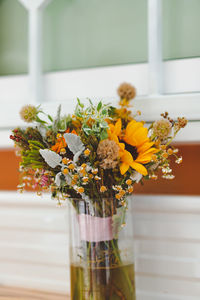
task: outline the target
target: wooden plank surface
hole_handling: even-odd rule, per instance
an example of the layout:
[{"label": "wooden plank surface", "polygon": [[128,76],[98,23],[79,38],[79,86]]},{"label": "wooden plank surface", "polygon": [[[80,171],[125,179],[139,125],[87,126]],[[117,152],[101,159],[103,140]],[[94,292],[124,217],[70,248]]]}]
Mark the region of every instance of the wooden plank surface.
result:
[{"label": "wooden plank surface", "polygon": [[0,300],[44,300],[69,300],[70,298],[69,296],[62,294],[64,295],[53,293],[48,293],[39,291],[23,289],[10,287],[6,287],[0,286]]}]

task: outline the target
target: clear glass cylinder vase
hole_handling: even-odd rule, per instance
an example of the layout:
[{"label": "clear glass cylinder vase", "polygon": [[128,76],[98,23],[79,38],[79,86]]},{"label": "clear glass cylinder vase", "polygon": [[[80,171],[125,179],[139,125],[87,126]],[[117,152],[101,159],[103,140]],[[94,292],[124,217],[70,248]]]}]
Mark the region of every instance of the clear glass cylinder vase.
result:
[{"label": "clear glass cylinder vase", "polygon": [[71,299],[76,300],[118,300],[136,300],[135,291],[134,259],[133,242],[133,225],[132,210],[131,206],[132,202],[130,197],[129,201],[125,200],[122,206],[117,206],[113,199],[103,199],[100,201],[97,199],[88,200],[74,199],[70,199],[69,212],[70,248],[70,265],[71,287]]}]

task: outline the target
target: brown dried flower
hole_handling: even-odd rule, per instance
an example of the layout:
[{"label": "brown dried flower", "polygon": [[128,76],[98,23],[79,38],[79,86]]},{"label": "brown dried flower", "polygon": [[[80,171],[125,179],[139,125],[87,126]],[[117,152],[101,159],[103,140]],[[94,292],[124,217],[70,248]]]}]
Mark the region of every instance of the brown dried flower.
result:
[{"label": "brown dried flower", "polygon": [[97,150],[97,154],[100,160],[100,166],[104,169],[111,169],[116,167],[118,163],[119,151],[119,147],[113,140],[105,139],[99,143]]},{"label": "brown dried flower", "polygon": [[35,121],[38,113],[38,111],[37,107],[36,107],[32,105],[25,105],[27,106],[23,106],[20,112],[20,115],[23,120],[28,123]]},{"label": "brown dried flower", "polygon": [[153,132],[155,136],[161,140],[165,140],[169,135],[171,131],[172,126],[171,122],[167,119],[160,119],[162,120],[155,121],[153,124]]},{"label": "brown dried flower", "polygon": [[188,122],[186,118],[184,117],[180,118],[179,116],[178,118],[178,127],[180,128],[184,128],[187,124]]},{"label": "brown dried flower", "polygon": [[131,100],[131,99],[135,98],[136,94],[136,90],[135,87],[128,83],[122,83],[119,87],[117,91],[119,96],[120,96],[121,99]]}]

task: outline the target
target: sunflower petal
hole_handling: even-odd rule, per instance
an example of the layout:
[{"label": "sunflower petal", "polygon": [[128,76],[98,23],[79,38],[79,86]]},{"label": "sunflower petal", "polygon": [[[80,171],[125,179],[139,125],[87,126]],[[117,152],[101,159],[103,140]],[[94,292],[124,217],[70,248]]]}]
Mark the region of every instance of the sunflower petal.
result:
[{"label": "sunflower petal", "polygon": [[136,160],[134,160],[140,163],[144,163],[143,164],[150,162],[148,161],[151,161],[152,157],[153,154],[157,152],[157,149],[156,148],[153,148],[149,149],[147,151],[142,153],[143,152],[140,152]]},{"label": "sunflower petal", "polygon": [[133,162],[131,165],[131,167],[141,174],[145,176],[148,174],[147,169],[141,164],[134,161]]},{"label": "sunflower petal", "polygon": [[140,157],[139,155],[135,161],[139,163],[145,164],[151,161],[152,155],[144,155],[146,156],[142,155]]},{"label": "sunflower petal", "polygon": [[157,152],[161,150],[155,148],[151,148],[141,153],[145,154],[144,155],[157,153]]},{"label": "sunflower petal", "polygon": [[114,134],[113,133],[109,135],[110,139],[114,141],[115,141],[116,144],[120,144],[119,143],[118,137]]},{"label": "sunflower petal", "polygon": [[120,171],[123,176],[126,172],[127,172],[129,168],[129,164],[123,163],[120,165]]},{"label": "sunflower petal", "polygon": [[118,136],[120,135],[121,131],[122,124],[121,119],[117,119],[119,120],[115,123],[114,130],[114,134]]},{"label": "sunflower petal", "polygon": [[154,142],[147,142],[149,143],[145,143],[141,145],[141,146],[137,148],[138,152],[144,152],[153,146]]},{"label": "sunflower petal", "polygon": [[138,129],[142,128],[142,124],[141,122],[137,122],[134,120],[132,120],[127,126],[126,128],[125,137],[127,140],[131,140],[135,137],[135,133],[136,133]]},{"label": "sunflower petal", "polygon": [[142,123],[140,122],[136,122],[135,120],[131,120],[133,121],[129,122],[126,128],[126,135],[130,135],[128,134],[130,133],[135,130],[136,130],[136,128],[140,127]]},{"label": "sunflower petal", "polygon": [[123,156],[121,157],[122,161],[130,165],[131,165],[132,161],[133,163],[133,158],[131,154],[131,153],[126,150],[123,151]]},{"label": "sunflower petal", "polygon": [[126,131],[126,134],[124,138],[125,142],[133,146],[139,147],[140,146],[147,142],[149,142],[149,139],[147,135],[148,133],[148,129],[140,126],[140,127],[137,128],[132,130],[130,128],[129,133],[128,135]]}]

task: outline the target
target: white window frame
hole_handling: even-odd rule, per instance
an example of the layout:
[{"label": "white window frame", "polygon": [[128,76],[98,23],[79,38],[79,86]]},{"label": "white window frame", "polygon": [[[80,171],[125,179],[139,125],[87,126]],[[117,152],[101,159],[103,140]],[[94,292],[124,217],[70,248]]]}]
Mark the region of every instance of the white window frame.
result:
[{"label": "white window frame", "polygon": [[191,121],[177,141],[200,141],[200,92],[194,92],[200,90],[200,58],[182,59],[163,62],[162,57],[162,32],[161,28],[162,22],[162,0],[148,0],[148,63],[96,68],[68,71],[57,72],[45,74],[42,73],[42,26],[43,10],[52,0],[14,0],[19,2],[28,10],[29,18],[29,71],[28,75],[23,75],[0,77],[0,99],[6,103],[1,112],[0,119],[0,147],[7,147],[13,144],[6,137],[10,129],[19,125],[24,125],[18,116],[17,112],[21,106],[27,103],[31,103],[37,105],[42,103],[43,107],[54,114],[59,103],[61,103],[64,111],[71,112],[75,104],[75,97],[86,98],[104,98],[112,102],[116,97],[116,87],[123,81],[129,82],[135,85],[138,90],[138,96],[135,102],[135,106],[143,112],[142,116],[144,120],[151,121],[159,117],[160,113],[167,110],[173,118],[183,114]]}]

